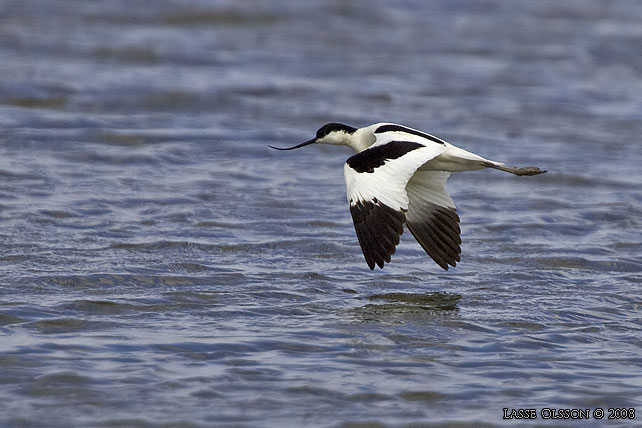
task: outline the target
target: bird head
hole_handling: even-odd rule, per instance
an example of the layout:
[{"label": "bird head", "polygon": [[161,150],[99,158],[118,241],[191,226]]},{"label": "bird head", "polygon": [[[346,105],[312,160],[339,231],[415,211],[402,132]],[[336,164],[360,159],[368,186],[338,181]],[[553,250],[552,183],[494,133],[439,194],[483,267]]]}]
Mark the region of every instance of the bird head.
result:
[{"label": "bird head", "polygon": [[294,146],[286,148],[281,148],[270,146],[271,148],[279,150],[291,150],[315,143],[337,145],[348,145],[351,138],[358,129],[344,124],[336,123],[328,123],[319,128],[314,138]]}]

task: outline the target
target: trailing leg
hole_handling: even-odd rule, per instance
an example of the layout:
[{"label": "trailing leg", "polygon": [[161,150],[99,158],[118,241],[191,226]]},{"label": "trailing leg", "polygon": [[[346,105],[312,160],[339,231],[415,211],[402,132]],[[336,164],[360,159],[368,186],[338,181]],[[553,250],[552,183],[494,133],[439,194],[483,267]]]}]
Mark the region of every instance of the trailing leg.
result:
[{"label": "trailing leg", "polygon": [[541,170],[537,167],[531,167],[533,166],[525,167],[507,167],[500,163],[493,162],[488,160],[485,164],[486,168],[487,167],[503,171],[519,176],[529,176],[541,174],[548,171]]}]

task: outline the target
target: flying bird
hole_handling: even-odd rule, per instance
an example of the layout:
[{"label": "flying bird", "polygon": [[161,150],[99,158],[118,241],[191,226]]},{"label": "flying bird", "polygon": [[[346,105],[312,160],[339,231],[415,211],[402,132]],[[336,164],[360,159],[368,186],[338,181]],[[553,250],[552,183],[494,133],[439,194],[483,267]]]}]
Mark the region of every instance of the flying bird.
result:
[{"label": "flying bird", "polygon": [[348,200],[357,237],[367,264],[372,271],[376,265],[383,269],[385,263],[389,263],[398,243],[405,224],[426,253],[442,268],[446,270],[460,261],[461,245],[459,219],[454,202],[445,189],[445,183],[452,172],[491,168],[521,176],[537,175],[546,172],[536,167],[506,167],[503,163],[489,160],[450,144],[442,139],[418,130],[394,123],[377,123],[360,129],[340,123],[328,123],[321,127],[314,138],[295,146],[286,148],[270,147],[279,150],[290,150],[316,143],[348,146],[358,153],[347,159],[344,169]]}]

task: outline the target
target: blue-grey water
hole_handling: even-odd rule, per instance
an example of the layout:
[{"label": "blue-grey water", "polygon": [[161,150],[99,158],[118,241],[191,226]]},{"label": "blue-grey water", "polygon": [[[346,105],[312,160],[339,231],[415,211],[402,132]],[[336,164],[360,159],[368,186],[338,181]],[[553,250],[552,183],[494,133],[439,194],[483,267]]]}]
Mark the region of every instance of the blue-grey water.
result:
[{"label": "blue-grey water", "polygon": [[[0,1],[0,427],[393,427],[642,426],[642,3],[636,0],[504,1],[499,0],[261,1],[150,0],[144,1],[10,0]],[[309,139],[320,125],[333,120],[359,126],[392,120],[430,132],[463,148],[512,165],[536,165],[550,172],[540,177],[517,177],[494,170],[454,174],[447,184],[462,218],[463,262],[446,273],[434,264],[406,231],[390,266],[370,272],[358,246],[346,201],[342,169],[349,149],[327,146],[278,153],[265,145],[287,146]],[[544,419],[546,409],[591,409],[589,420]],[[503,409],[537,409],[534,420],[503,419]],[[608,419],[608,408],[635,409],[635,419]],[[595,409],[604,409],[604,419],[594,418]]]}]

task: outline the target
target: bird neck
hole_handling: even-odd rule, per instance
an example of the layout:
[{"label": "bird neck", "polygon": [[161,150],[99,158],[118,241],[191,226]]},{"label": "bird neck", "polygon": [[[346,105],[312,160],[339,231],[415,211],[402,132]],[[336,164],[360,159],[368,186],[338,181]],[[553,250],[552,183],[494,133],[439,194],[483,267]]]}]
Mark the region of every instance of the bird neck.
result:
[{"label": "bird neck", "polygon": [[362,128],[357,130],[352,134],[350,134],[346,140],[345,145],[351,148],[356,152],[360,152],[366,149],[372,145],[375,141],[374,133],[367,128]]}]

